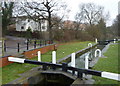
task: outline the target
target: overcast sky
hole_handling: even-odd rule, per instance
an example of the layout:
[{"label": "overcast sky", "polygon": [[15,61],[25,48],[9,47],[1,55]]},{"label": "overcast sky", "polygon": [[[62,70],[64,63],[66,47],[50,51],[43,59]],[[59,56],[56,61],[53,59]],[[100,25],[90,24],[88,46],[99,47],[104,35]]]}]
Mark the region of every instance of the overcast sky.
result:
[{"label": "overcast sky", "polygon": [[107,23],[107,26],[111,25],[113,21],[116,17],[116,16],[118,13],[118,3],[120,0],[64,0],[62,1],[66,2],[71,11],[69,14],[69,18],[70,20],[74,20],[74,17],[75,15],[79,9],[79,5],[82,3],[90,3],[88,2],[95,3],[97,5],[103,6],[105,10],[105,12],[108,12],[109,10],[110,15],[110,19]]}]

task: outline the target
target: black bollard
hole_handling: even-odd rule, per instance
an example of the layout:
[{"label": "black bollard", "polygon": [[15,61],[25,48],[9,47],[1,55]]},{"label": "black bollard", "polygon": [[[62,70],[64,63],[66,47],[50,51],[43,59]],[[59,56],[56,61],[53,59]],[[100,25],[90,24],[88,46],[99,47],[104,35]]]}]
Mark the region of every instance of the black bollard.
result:
[{"label": "black bollard", "polygon": [[68,67],[67,63],[62,63],[62,71],[67,72],[67,65]]},{"label": "black bollard", "polygon": [[82,72],[78,70],[77,73],[78,71],[77,78],[81,78],[82,80],[83,73]]},{"label": "black bollard", "polygon": [[18,53],[20,51],[19,42],[18,44]]},{"label": "black bollard", "polygon": [[6,53],[6,43],[4,43],[4,50]]},{"label": "black bollard", "polygon": [[36,41],[34,41],[34,48],[36,48]]},{"label": "black bollard", "polygon": [[27,50],[29,50],[29,43],[27,41]]}]

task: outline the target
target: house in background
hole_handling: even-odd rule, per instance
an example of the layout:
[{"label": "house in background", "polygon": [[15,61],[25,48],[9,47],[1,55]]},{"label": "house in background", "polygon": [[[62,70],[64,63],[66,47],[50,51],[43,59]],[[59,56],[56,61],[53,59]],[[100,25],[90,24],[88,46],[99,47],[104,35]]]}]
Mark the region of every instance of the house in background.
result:
[{"label": "house in background", "polygon": [[42,20],[41,19],[40,24],[37,22],[35,22],[35,21],[31,19],[26,16],[19,16],[21,17],[17,17],[16,20],[16,31],[27,31],[27,29],[31,29],[32,33],[34,31],[47,31],[48,24],[47,20]]}]

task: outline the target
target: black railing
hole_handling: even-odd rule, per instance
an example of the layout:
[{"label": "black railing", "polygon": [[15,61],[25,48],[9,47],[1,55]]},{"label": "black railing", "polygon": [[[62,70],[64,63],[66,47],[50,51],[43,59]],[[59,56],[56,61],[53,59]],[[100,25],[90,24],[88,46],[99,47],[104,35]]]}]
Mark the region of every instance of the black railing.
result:
[{"label": "black railing", "polygon": [[109,40],[100,40],[97,42],[101,45],[105,45],[109,44],[109,43],[114,41],[118,41],[118,39],[113,39]]},{"label": "black railing", "polygon": [[[4,52],[7,52],[8,51],[9,53],[8,49],[16,49],[18,53],[24,48],[24,50],[29,50],[31,47],[32,49],[35,48],[34,49],[38,47],[45,46],[47,46],[49,44],[53,44],[53,41],[51,40],[38,40],[40,41],[36,40],[31,43],[30,41],[28,41],[25,43],[16,43],[16,47],[15,45],[13,46],[7,46],[7,43],[4,43]],[[32,47],[33,47],[33,48],[32,48]]]}]

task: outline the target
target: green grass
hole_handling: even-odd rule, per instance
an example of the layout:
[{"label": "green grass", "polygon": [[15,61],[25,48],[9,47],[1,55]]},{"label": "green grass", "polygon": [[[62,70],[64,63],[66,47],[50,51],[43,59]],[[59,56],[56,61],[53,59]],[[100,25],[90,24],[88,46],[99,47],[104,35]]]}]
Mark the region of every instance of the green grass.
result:
[{"label": "green grass", "polygon": [[[120,45],[115,44],[117,45],[110,45],[110,46],[107,52],[103,54],[105,55],[104,56],[108,57],[106,58],[100,58],[98,62],[93,69],[99,71],[103,71],[115,73],[119,73],[120,75],[120,71],[117,70],[120,69],[120,66],[118,66],[118,46],[120,47]],[[95,76],[93,76],[93,79],[95,79],[95,84],[118,84],[118,81],[104,78]]]},{"label": "green grass", "polygon": [[[2,68],[2,83],[5,84],[10,82],[20,77],[19,74],[26,72],[35,67],[38,67],[38,65],[28,64],[24,64],[15,63],[11,64]],[[57,60],[58,60],[72,53],[73,52],[75,52],[82,49],[87,47],[87,45],[89,42],[88,41],[86,42],[79,42],[65,43],[64,45],[60,45],[57,50]],[[50,52],[48,52],[44,54],[42,54],[42,61],[45,62],[51,62],[52,54],[51,56],[52,52],[51,50]],[[30,60],[37,60],[37,57],[33,58]],[[90,42],[92,43],[93,43],[95,42]],[[64,55],[63,53],[64,51]]]},{"label": "green grass", "polygon": [[[56,51],[57,55],[57,60],[58,60],[74,52],[78,51],[87,47],[88,43],[91,43],[87,41],[85,42],[76,42],[70,43],[66,43],[63,45],[58,46],[57,53]],[[45,62],[50,62],[53,60],[51,59],[52,57],[51,53],[52,55],[52,51],[48,52],[47,53],[42,55],[42,61]],[[36,58],[31,59],[33,60],[37,60],[37,56]],[[95,42],[90,42],[93,43]]]}]

